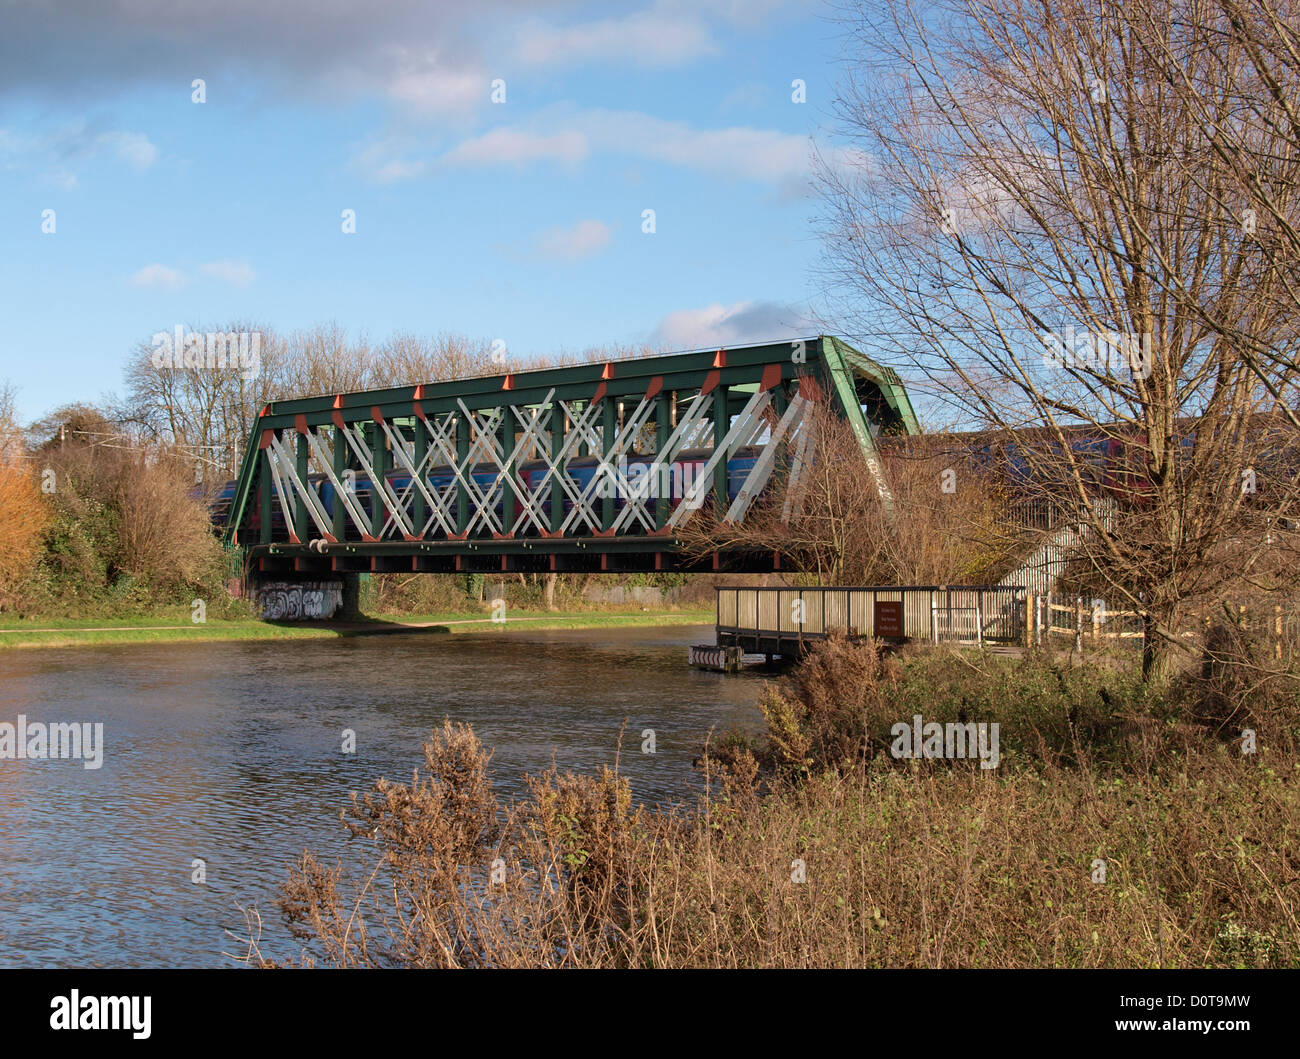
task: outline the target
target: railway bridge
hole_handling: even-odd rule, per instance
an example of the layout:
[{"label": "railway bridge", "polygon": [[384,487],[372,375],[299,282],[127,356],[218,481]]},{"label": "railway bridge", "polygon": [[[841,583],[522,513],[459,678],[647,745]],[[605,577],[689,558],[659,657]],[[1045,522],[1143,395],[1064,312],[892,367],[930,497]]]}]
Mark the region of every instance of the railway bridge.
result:
[{"label": "railway bridge", "polygon": [[641,571],[705,570],[768,571],[780,568],[780,555],[732,553],[688,557],[681,553],[679,534],[703,509],[738,523],[776,479],[785,483],[784,512],[794,509],[814,444],[814,406],[821,397],[852,426],[883,504],[892,503],[874,439],[881,433],[915,434],[919,426],[899,376],[832,335],[799,340],[518,372],[444,382],[272,402],[257,417],[230,497],[224,531],[227,543],[245,548],[251,571],[262,577],[305,578],[364,572]]}]

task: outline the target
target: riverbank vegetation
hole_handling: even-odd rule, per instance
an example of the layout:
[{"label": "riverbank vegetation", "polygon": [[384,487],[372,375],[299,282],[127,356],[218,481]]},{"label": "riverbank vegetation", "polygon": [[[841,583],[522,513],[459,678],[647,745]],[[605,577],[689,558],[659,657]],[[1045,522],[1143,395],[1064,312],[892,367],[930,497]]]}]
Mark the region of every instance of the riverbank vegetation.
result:
[{"label": "riverbank vegetation", "polygon": [[0,647],[27,648],[182,642],[186,643],[249,640],[326,639],[376,635],[424,635],[474,633],[510,634],[522,631],[679,626],[711,624],[714,616],[711,610],[689,609],[657,610],[645,608],[635,613],[601,610],[561,613],[515,609],[502,622],[476,611],[364,618],[354,621],[267,622],[256,618],[218,619],[197,624],[189,619],[190,611],[172,607],[144,616],[103,625],[92,619],[0,623]]},{"label": "riverbank vegetation", "polygon": [[[163,371],[153,366],[145,345],[127,365],[127,397],[59,407],[25,428],[16,421],[12,389],[0,386],[0,623],[23,622],[39,627],[76,622],[92,625],[166,624],[201,601],[207,621],[241,622],[253,616],[250,605],[239,596],[242,555],[224,549],[212,528],[206,503],[237,470],[239,450],[255,418],[268,401],[308,391],[353,389],[399,378],[425,382],[496,370],[487,345],[447,335],[432,340],[400,335],[379,347],[349,341],[340,328],[333,325],[283,337],[265,329],[261,374],[250,382],[234,372],[212,376],[200,368]],[[575,575],[542,573],[504,576],[386,574],[362,577],[360,610],[379,619],[449,614],[467,620],[489,612],[503,599],[511,615],[523,611],[584,614],[604,610],[699,609],[712,603],[711,580],[671,574]],[[557,363],[645,354],[649,349],[609,347],[550,359]]]},{"label": "riverbank vegetation", "polygon": [[188,468],[154,445],[116,443],[117,431],[103,413],[89,406],[69,406],[35,427],[25,442],[18,433],[6,400],[0,410],[0,432],[5,440],[0,469],[0,540],[4,541],[0,567],[0,615],[13,619],[119,619],[150,614],[201,599],[213,617],[240,617],[248,610],[225,590],[231,562],[211,530],[208,516]]},{"label": "riverbank vegetation", "polygon": [[[641,806],[614,763],[587,775],[553,771],[527,778],[526,795],[506,803],[495,793],[489,752],[467,726],[445,722],[425,743],[424,766],[409,783],[381,780],[341,815],[368,863],[358,876],[304,853],[284,888],[281,913],[304,947],[297,956],[261,952],[253,913],[247,959],[251,964],[425,967],[1040,967],[1267,967],[1300,965],[1300,754],[1295,669],[1268,663],[1247,636],[1225,628],[1220,651],[1158,693],[1129,666],[1032,654],[1023,659],[927,648],[884,657],[873,644],[832,641],[763,695],[764,735],[717,737],[699,759],[704,792],[694,806]],[[1001,758],[995,770],[969,760],[898,759],[890,752],[890,727],[919,713],[930,720],[1000,724]]]}]

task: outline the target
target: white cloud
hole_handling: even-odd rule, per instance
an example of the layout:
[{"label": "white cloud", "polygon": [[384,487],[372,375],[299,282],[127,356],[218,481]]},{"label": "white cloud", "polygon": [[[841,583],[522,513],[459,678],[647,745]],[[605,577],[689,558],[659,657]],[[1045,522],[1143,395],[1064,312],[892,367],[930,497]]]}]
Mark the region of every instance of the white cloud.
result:
[{"label": "white cloud", "polygon": [[415,51],[408,49],[396,49],[390,66],[385,88],[389,97],[418,111],[428,113],[462,113],[489,99],[490,81],[481,69],[455,66],[442,62],[437,51]]},{"label": "white cloud", "polygon": [[[0,36],[0,96],[11,93],[58,99],[102,100],[144,84],[173,87],[200,75],[212,83],[239,81],[265,83],[284,98],[383,97],[436,112],[470,111],[488,102],[485,77],[510,75],[494,67],[516,68],[525,62],[574,64],[607,63],[660,67],[708,58],[718,52],[714,32],[747,33],[771,25],[780,9],[808,8],[809,0],[630,0],[608,14],[613,5],[554,0],[480,0],[473,4],[433,3],[428,0],[388,0],[359,7],[352,0],[276,3],[258,0],[60,0],[59,4],[27,0],[18,18],[7,18]],[[195,72],[196,57],[201,57],[203,70]]]},{"label": "white cloud", "polygon": [[539,65],[572,66],[581,63],[599,62],[654,67],[676,66],[719,52],[708,27],[694,12],[679,13],[668,10],[663,3],[628,15],[560,27],[531,22],[522,29],[515,52],[522,62]]},{"label": "white cloud", "polygon": [[742,301],[728,305],[717,303],[701,308],[681,310],[670,313],[662,319],[652,335],[652,341],[664,344],[673,349],[693,349],[782,340],[814,334],[817,330],[804,313],[794,307],[768,302]]},{"label": "white cloud", "polygon": [[158,151],[145,134],[126,130],[104,129],[102,122],[78,120],[43,131],[36,135],[25,136],[0,128],[0,168],[15,170],[31,168],[45,171],[46,178],[66,190],[79,185],[77,169],[98,158],[110,154],[141,173],[157,161]]},{"label": "white cloud", "polygon": [[413,179],[423,175],[428,169],[428,162],[418,158],[413,160],[408,157],[418,145],[418,141],[408,135],[391,135],[373,141],[354,153],[351,162],[352,167],[368,179],[384,183]]},{"label": "white cloud", "polygon": [[586,158],[590,150],[586,137],[578,130],[566,130],[547,135],[509,127],[499,127],[477,137],[464,141],[443,157],[444,161],[454,164],[514,164],[542,160],[556,161],[573,164]]},{"label": "white cloud", "polygon": [[144,267],[130,277],[129,281],[132,286],[143,288],[153,288],[176,289],[184,285],[186,279],[179,271],[160,264],[154,263]]},{"label": "white cloud", "polygon": [[580,221],[572,227],[558,227],[539,233],[537,240],[538,251],[545,257],[562,260],[578,260],[598,253],[609,245],[612,235],[610,228],[600,220],[589,219]]},{"label": "white cloud", "polygon": [[414,179],[424,174],[427,169],[427,163],[420,161],[408,162],[397,158],[382,165],[373,172],[373,178],[382,183],[386,183]]},{"label": "white cloud", "polygon": [[97,143],[115,153],[117,157],[138,171],[142,171],[152,166],[157,159],[158,151],[145,134],[126,131],[112,131],[99,136]]},{"label": "white cloud", "polygon": [[794,176],[805,176],[809,172],[810,142],[806,136],[741,126],[718,129],[698,129],[685,122],[668,120],[634,112],[595,111],[584,117],[587,135],[595,142],[623,152],[726,175],[769,180],[784,180]]},{"label": "white cloud", "polygon": [[[807,136],[741,126],[718,129],[699,129],[685,122],[658,118],[641,112],[596,110],[570,116],[558,132],[503,126],[461,144],[443,157],[447,161],[462,164],[500,164],[549,159],[575,163],[595,151],[657,160],[730,177],[766,181],[786,185],[807,183],[811,170],[811,142]],[[543,125],[561,124],[554,116],[543,119]]]},{"label": "white cloud", "polygon": [[228,260],[222,260],[202,264],[198,267],[201,272],[210,277],[234,286],[245,287],[252,283],[255,277],[255,272],[247,262]]}]

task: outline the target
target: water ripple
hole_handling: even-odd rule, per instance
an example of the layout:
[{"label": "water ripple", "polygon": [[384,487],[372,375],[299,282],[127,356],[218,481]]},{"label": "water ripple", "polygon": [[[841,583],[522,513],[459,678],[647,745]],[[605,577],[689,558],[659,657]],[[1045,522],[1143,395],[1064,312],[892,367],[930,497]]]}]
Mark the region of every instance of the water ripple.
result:
[{"label": "water ripple", "polygon": [[[244,929],[239,906],[259,906],[272,941],[286,942],[273,906],[293,858],[309,848],[330,862],[355,858],[337,818],[351,791],[364,791],[380,776],[404,780],[422,763],[421,740],[446,717],[470,723],[493,752],[494,773],[504,795],[522,790],[521,776],[551,767],[588,771],[618,759],[637,797],[651,804],[688,798],[697,778],[690,765],[709,730],[756,724],[756,681],[694,672],[685,667],[686,647],[712,631],[678,628],[363,638],[333,642],[199,644],[5,652],[0,658],[0,721],[87,721],[104,723],[104,766],[90,771],[76,761],[0,761],[0,966],[230,966],[222,953],[239,951],[227,932]],[[655,729],[656,754],[641,754],[642,729]],[[340,752],[344,728],[356,732],[356,755]],[[191,882],[196,860],[202,860],[206,883]]]}]

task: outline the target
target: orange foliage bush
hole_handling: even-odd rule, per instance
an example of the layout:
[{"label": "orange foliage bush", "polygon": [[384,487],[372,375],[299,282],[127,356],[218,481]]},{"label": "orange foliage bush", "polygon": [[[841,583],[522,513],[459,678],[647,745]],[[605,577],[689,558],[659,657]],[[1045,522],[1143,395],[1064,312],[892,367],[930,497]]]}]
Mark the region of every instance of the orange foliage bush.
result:
[{"label": "orange foliage bush", "polygon": [[49,512],[32,473],[16,461],[0,464],[0,608],[9,605],[16,589],[30,572],[35,564],[49,520]]}]

